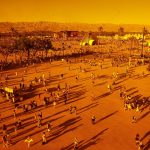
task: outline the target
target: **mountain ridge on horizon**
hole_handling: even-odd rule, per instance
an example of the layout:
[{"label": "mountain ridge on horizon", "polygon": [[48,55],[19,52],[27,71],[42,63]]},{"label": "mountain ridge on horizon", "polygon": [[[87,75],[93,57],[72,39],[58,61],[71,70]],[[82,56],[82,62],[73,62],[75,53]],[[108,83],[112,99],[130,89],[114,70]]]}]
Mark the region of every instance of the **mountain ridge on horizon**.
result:
[{"label": "mountain ridge on horizon", "polygon": [[94,25],[103,24],[107,24],[122,25],[148,25],[149,27],[150,24],[146,24],[142,23],[138,24],[140,23],[114,23],[108,22],[94,23],[80,22],[64,22],[50,21],[16,21],[18,22],[14,21],[0,21],[0,23],[14,23],[12,24],[19,23],[51,23],[66,24],[90,24]]},{"label": "mountain ridge on horizon", "polygon": [[106,31],[110,32],[114,32],[118,31],[119,26],[120,27],[123,27],[126,32],[141,32],[144,26],[145,27],[149,30],[150,30],[150,25],[146,24],[123,24],[105,23],[92,23],[94,24],[88,23],[73,23],[53,22],[43,21],[40,21],[36,22],[0,22],[0,32],[6,33],[11,31],[11,28],[13,28],[17,30],[18,32],[22,32],[43,31],[56,31],[69,30],[86,31],[98,31],[98,28],[102,26],[105,32]]}]

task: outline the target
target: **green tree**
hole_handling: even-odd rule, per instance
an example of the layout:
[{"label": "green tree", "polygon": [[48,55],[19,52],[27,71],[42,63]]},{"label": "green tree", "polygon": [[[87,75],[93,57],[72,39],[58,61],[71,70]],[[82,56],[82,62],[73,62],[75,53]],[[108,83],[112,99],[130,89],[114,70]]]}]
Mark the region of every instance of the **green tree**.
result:
[{"label": "green tree", "polygon": [[48,54],[48,50],[52,49],[52,45],[51,40],[47,39],[43,40],[43,49],[45,50],[46,58]]},{"label": "green tree", "polygon": [[13,49],[12,45],[4,44],[5,45],[1,45],[0,48],[0,52],[3,56],[6,63],[8,60],[8,56],[13,53]]},{"label": "green tree", "polygon": [[102,35],[102,34],[104,31],[103,32],[103,27],[101,25],[98,29],[99,34]]},{"label": "green tree", "polygon": [[16,46],[17,50],[25,52],[27,52],[27,58],[29,62],[30,59],[30,55],[31,49],[35,48],[34,47],[34,43],[33,40],[27,37],[20,37],[16,40],[15,44],[15,48]]},{"label": "green tree", "polygon": [[122,28],[121,26],[118,30],[118,34],[119,36],[123,36],[125,34],[123,26]]}]

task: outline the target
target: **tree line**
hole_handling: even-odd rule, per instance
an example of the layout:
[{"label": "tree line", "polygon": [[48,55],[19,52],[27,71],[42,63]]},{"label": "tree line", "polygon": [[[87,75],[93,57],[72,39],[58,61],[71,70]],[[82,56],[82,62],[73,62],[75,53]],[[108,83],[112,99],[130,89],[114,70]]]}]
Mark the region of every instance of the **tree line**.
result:
[{"label": "tree line", "polygon": [[[3,39],[0,43],[0,53],[4,56],[5,60],[6,61],[7,61],[7,57],[11,54],[18,54],[20,55],[20,59],[23,60],[23,56],[25,56],[26,54],[28,61],[29,61],[34,58],[35,58],[37,53],[40,51],[44,56],[45,57],[47,57],[48,51],[53,48],[51,40],[46,38],[32,37],[22,36],[24,37],[19,37],[15,38],[13,37],[8,40]],[[32,53],[32,58],[31,56]],[[45,52],[45,55],[44,54]]]}]

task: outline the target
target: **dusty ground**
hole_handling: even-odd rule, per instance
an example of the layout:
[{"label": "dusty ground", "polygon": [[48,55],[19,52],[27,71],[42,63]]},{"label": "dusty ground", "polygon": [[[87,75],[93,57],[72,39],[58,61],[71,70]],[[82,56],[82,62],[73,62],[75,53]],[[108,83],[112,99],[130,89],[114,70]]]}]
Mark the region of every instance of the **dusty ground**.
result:
[{"label": "dusty ground", "polygon": [[[129,93],[132,93],[132,97],[140,94],[143,96],[149,96],[150,82],[150,77],[146,69],[147,65],[134,68],[130,68],[134,70],[134,76],[130,78],[127,77],[116,82],[119,83],[114,86],[113,94],[107,95],[108,90],[107,88],[107,84],[112,82],[111,77],[113,71],[120,73],[125,73],[125,67],[111,67],[109,60],[105,60],[104,68],[102,70],[97,66],[91,66],[86,63],[71,63],[71,70],[68,69],[69,63],[58,61],[51,64],[47,63],[41,64],[37,66],[38,73],[36,73],[34,67],[30,65],[27,75],[24,76],[25,82],[29,84],[31,80],[33,80],[35,76],[39,77],[44,73],[47,79],[50,71],[52,78],[48,85],[48,89],[52,89],[56,88],[59,82],[61,87],[64,87],[66,82],[71,87],[68,104],[64,105],[63,101],[55,107],[51,106],[46,107],[42,106],[34,111],[42,110],[43,116],[43,124],[49,121],[51,121],[53,128],[50,135],[46,132],[48,139],[48,143],[44,145],[41,144],[41,137],[42,131],[46,131],[46,125],[44,125],[40,128],[33,122],[34,118],[34,112],[30,113],[22,114],[17,118],[21,118],[24,128],[18,131],[17,136],[13,131],[11,134],[13,141],[17,141],[15,145],[10,146],[9,150],[24,150],[28,149],[26,143],[24,143],[24,139],[30,134],[34,141],[29,149],[34,150],[38,149],[41,150],[69,150],[73,149],[73,141],[76,136],[79,141],[79,149],[96,150],[136,150],[137,148],[135,144],[135,136],[138,132],[143,139],[143,143],[145,146],[145,150],[150,149],[150,143],[148,148],[148,142],[150,139],[150,112],[149,108],[145,108],[142,112],[137,112],[134,110],[124,110],[123,103],[119,96],[119,86],[125,85]],[[1,125],[4,123],[10,126],[8,127],[10,128],[14,127],[10,124],[15,121],[12,115],[13,107],[10,102],[5,102],[1,97],[0,102],[0,110],[4,119],[2,120]],[[2,72],[3,75],[7,72],[10,78],[8,82],[9,86],[19,85],[23,74],[24,68]],[[33,93],[29,99],[23,101],[22,103],[27,103],[35,98],[39,105],[43,104],[37,95],[39,93],[43,93],[41,99],[45,96],[44,87],[41,87],[34,90]],[[68,107],[69,109],[70,104],[77,106],[77,115],[73,114],[69,114]],[[80,79],[77,82],[75,78],[79,71],[79,66],[86,68],[87,72],[79,72]],[[99,77],[95,79],[95,83],[93,85],[90,78],[92,72]],[[91,125],[91,116],[96,115],[96,125]],[[131,123],[132,117],[134,114],[138,119],[138,123]],[[143,77],[141,76],[143,69],[148,76]],[[60,72],[64,74],[64,79],[59,79]],[[91,94],[95,94],[95,101],[91,100]],[[17,113],[20,113],[22,110],[18,108]],[[14,76],[16,71],[18,72],[18,76]],[[0,149],[4,149],[1,143],[0,145]]]}]

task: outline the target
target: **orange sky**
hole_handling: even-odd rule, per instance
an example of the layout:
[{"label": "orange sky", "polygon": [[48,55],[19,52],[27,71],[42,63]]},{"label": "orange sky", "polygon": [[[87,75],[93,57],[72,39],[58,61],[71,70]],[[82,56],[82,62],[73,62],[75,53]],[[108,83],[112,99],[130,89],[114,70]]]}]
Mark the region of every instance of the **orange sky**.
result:
[{"label": "orange sky", "polygon": [[139,24],[150,24],[150,0],[0,0],[0,22],[7,21],[15,22],[26,21],[30,22],[35,21],[45,21],[66,22],[71,22],[94,23],[114,23],[118,24],[122,23]]}]

